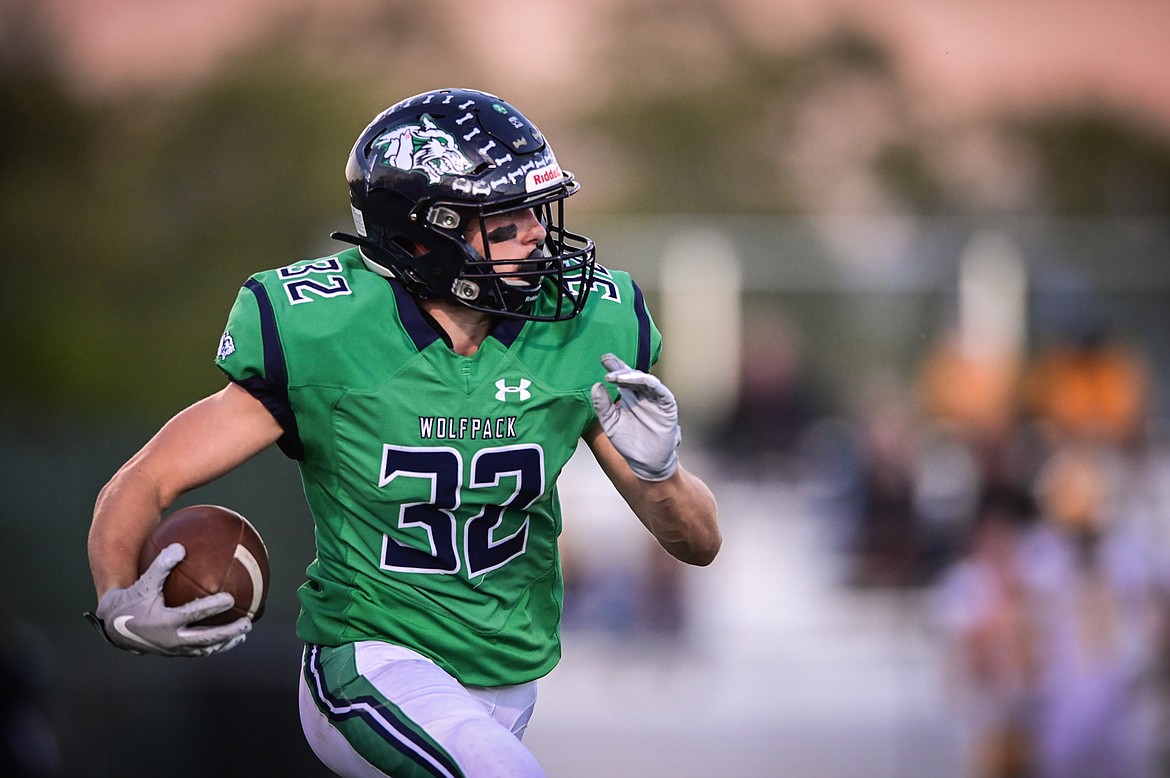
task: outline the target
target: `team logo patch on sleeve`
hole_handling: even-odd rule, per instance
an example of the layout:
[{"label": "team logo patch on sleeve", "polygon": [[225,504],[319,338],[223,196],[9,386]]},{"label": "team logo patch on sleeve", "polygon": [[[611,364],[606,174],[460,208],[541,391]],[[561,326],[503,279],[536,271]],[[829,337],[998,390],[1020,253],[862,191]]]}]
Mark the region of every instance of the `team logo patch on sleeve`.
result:
[{"label": "team logo patch on sleeve", "polygon": [[222,336],[219,344],[216,356],[216,361],[222,361],[234,353],[235,349],[234,340],[229,331],[225,331]]}]

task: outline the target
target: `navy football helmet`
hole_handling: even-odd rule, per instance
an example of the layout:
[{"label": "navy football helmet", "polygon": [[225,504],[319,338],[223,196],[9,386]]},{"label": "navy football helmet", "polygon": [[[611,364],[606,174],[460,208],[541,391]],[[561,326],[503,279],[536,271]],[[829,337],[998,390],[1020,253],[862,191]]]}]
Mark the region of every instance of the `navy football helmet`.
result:
[{"label": "navy football helmet", "polygon": [[[561,170],[544,136],[523,114],[496,96],[468,89],[440,89],[410,97],[385,110],[361,133],[349,156],[346,172],[357,236],[333,232],[333,237],[359,246],[366,264],[376,272],[396,278],[417,298],[440,298],[491,314],[524,319],[555,321],[572,318],[581,310],[591,287],[595,265],[594,241],[564,229],[564,200],[580,189],[570,172]],[[494,272],[486,234],[483,255],[467,242],[472,229],[483,230],[482,217],[531,208],[548,233],[543,245],[526,259],[510,261],[507,277]],[[546,292],[554,295],[549,305],[535,303]]]}]

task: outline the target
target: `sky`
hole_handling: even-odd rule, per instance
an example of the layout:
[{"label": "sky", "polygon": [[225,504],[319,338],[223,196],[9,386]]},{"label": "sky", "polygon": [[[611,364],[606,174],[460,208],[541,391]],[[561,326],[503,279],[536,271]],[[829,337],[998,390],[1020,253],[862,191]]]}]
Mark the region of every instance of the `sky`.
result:
[{"label": "sky", "polygon": [[852,9],[876,29],[883,29],[904,59],[907,73],[920,85],[924,93],[947,102],[951,110],[977,111],[996,104],[1024,110],[1036,102],[1063,103],[1094,99],[1170,127],[1170,4],[1163,0],[897,0],[819,0],[825,4]]},{"label": "sky", "polygon": [[[905,76],[917,87],[924,111],[962,117],[1005,108],[1024,109],[1093,100],[1170,131],[1170,2],[1163,0],[785,0],[724,0],[724,7],[763,42],[786,47],[815,36],[842,20],[878,35],[891,44]],[[305,6],[321,16],[355,18],[375,0],[42,0],[52,9],[54,23],[74,70],[86,90],[100,94],[126,86],[196,78],[277,22],[285,12]],[[515,27],[526,44],[501,46],[499,35],[477,35],[475,24],[465,24],[467,45],[495,49],[486,56],[503,80],[541,77],[532,66],[561,41],[572,40],[580,52],[588,51],[598,16],[616,5],[650,1],[645,0],[479,0],[475,12],[499,27]],[[588,75],[568,69],[558,75],[566,80]]]}]

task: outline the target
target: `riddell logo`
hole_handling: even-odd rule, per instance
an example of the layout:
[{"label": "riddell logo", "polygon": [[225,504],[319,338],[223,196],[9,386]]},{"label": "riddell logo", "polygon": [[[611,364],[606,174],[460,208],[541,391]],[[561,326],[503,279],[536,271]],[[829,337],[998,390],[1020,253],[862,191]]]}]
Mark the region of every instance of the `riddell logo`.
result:
[{"label": "riddell logo", "polygon": [[552,183],[558,182],[563,176],[561,169],[555,165],[528,173],[526,184],[526,190],[531,191],[544,187]]}]

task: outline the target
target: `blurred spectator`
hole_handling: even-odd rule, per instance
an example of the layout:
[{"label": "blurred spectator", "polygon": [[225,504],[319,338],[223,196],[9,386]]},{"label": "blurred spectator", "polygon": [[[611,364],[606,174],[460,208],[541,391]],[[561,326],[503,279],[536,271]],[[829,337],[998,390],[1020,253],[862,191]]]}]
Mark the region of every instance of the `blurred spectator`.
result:
[{"label": "blurred spectator", "polygon": [[956,332],[946,332],[934,344],[925,357],[919,373],[919,399],[924,419],[916,478],[915,512],[923,534],[923,577],[929,580],[953,559],[957,547],[975,520],[978,506],[1021,491],[1030,470],[1021,436],[1020,359],[1015,353],[973,346]]},{"label": "blurred spectator", "polygon": [[656,543],[646,542],[644,579],[642,583],[638,623],[648,636],[671,640],[682,635],[687,625],[687,595],[684,576],[686,572],[682,564],[668,554]]},{"label": "blurred spectator", "polygon": [[957,436],[970,442],[977,451],[992,455],[1014,435],[1018,418],[1020,367],[1015,354],[970,348],[957,333],[948,332],[939,339],[926,355],[920,373],[920,397],[925,415],[933,424],[953,429]]},{"label": "blurred spectator", "polygon": [[788,475],[803,434],[825,409],[812,384],[799,335],[783,316],[773,310],[762,310],[749,315],[745,326],[739,391],[730,413],[713,435],[711,444],[728,457],[737,474],[757,479]]},{"label": "blurred spectator", "polygon": [[1029,620],[1026,588],[1019,552],[1020,523],[1010,514],[994,509],[982,515],[972,531],[968,553],[953,566],[943,580],[939,592],[941,623],[948,638],[947,653],[961,706],[971,728],[970,774],[978,778],[1021,778],[1032,775],[1034,759],[1032,691],[1035,671],[1035,640]]},{"label": "blurred spectator", "polygon": [[1037,490],[1046,523],[1031,545],[1028,560],[1039,630],[1044,640],[1038,683],[1039,703],[1037,721],[1038,760],[1041,776],[1139,776],[1149,774],[1151,750],[1149,712],[1151,671],[1161,650],[1164,575],[1153,567],[1150,550],[1123,517],[1112,514],[1115,457],[1098,449],[1075,448],[1058,451],[1042,471]]},{"label": "blurred spectator", "polygon": [[1028,404],[1046,438],[1054,444],[1072,440],[1091,441],[1126,447],[1143,441],[1151,390],[1149,371],[1142,355],[1121,341],[1103,323],[1087,323],[1044,348],[1037,356],[1027,378],[1026,396]]},{"label": "blurred spectator", "polygon": [[639,521],[607,479],[583,446],[567,463],[559,487],[565,509],[563,529],[560,538],[563,576],[565,588],[563,626],[567,629],[585,629],[620,640],[647,638],[674,640],[685,630],[689,605],[683,570],[642,527]]},{"label": "blurred spectator", "polygon": [[916,569],[919,541],[913,508],[913,489],[914,427],[911,412],[896,392],[885,392],[878,390],[871,395],[858,422],[862,466],[859,544],[855,561],[853,583],[868,586],[902,586],[916,583]]},{"label": "blurred spectator", "polygon": [[939,587],[942,621],[955,647],[964,688],[974,697],[992,700],[981,710],[976,744],[978,776],[1035,775],[1041,778],[1135,778],[1151,774],[1154,752],[1153,715],[1160,692],[1151,682],[1164,647],[1164,574],[1154,564],[1154,555],[1124,516],[1116,515],[1113,490],[1116,459],[1108,450],[1079,446],[1061,448],[1045,463],[1037,480],[1036,493],[1041,521],[1023,535],[996,534],[985,525],[971,554],[954,567]]},{"label": "blurred spectator", "polygon": [[953,561],[976,518],[981,503],[990,493],[987,474],[969,441],[946,428],[928,427],[919,436],[913,488],[913,513],[915,517],[916,534],[920,536],[917,564],[923,581],[928,582]]}]

